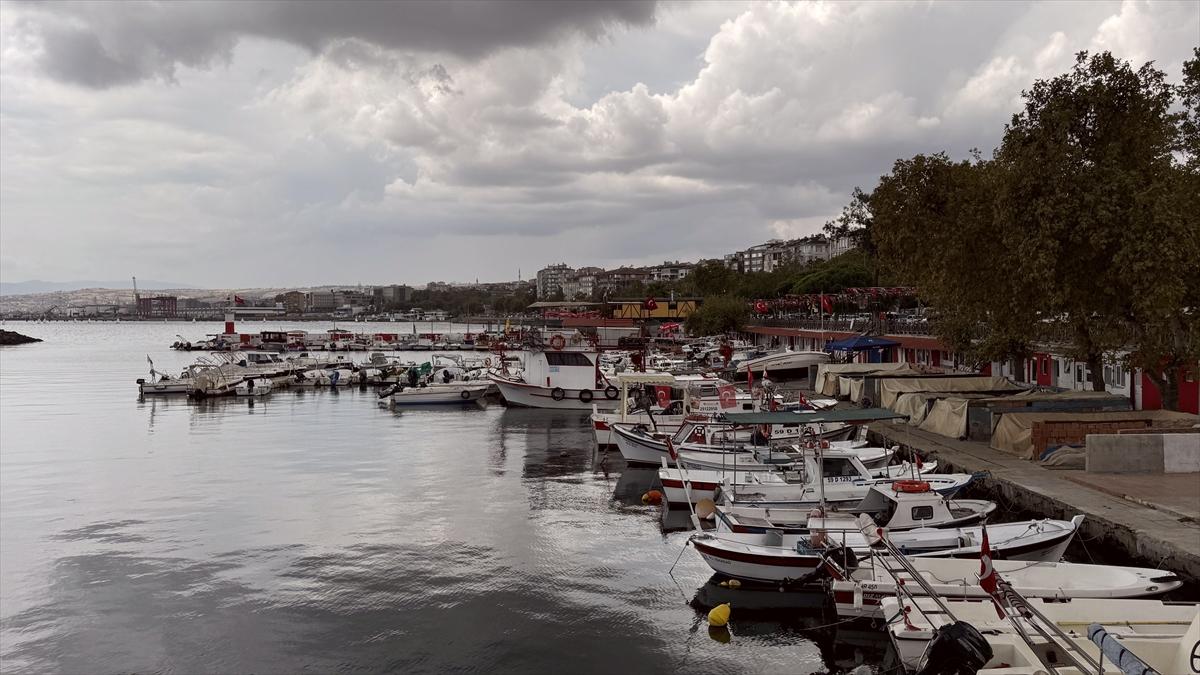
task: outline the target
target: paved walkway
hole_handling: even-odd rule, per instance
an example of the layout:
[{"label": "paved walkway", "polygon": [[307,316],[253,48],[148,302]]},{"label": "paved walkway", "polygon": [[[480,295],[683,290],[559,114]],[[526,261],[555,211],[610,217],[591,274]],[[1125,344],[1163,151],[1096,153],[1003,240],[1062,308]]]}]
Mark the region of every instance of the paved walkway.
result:
[{"label": "paved walkway", "polygon": [[1172,570],[1200,584],[1200,478],[1195,475],[1132,475],[1088,474],[1082,471],[1051,470],[976,442],[955,440],[903,424],[875,423],[868,430],[899,444],[936,457],[943,468],[969,472],[986,471],[990,474],[983,482],[985,488],[1021,509],[1043,514],[1047,517],[1067,519],[1081,513],[1087,516],[1081,528],[1080,536],[1092,542],[1095,537],[1101,541],[1087,544],[1094,551],[1100,546],[1116,546],[1143,564]]}]

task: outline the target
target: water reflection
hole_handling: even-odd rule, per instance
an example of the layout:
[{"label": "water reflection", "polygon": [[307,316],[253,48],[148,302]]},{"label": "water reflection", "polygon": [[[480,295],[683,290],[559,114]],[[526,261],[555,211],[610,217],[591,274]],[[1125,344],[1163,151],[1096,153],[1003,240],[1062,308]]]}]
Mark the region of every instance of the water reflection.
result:
[{"label": "water reflection", "polygon": [[149,352],[160,369],[173,371],[197,356],[164,350],[178,332],[205,332],[202,325],[51,325],[37,349],[4,353],[0,381],[0,659],[4,671],[107,672],[489,671],[541,672],[569,667],[579,672],[811,672],[824,668],[817,644],[786,621],[768,617],[782,633],[754,629],[755,617],[736,613],[729,643],[710,640],[702,613],[690,605],[692,592],[712,574],[693,550],[683,548],[687,533],[664,532],[660,507],[641,504],[640,497],[655,481],[653,469],[626,469],[618,454],[597,455],[585,414],[501,408],[388,410],[371,391],[290,389],[254,399],[131,398]]}]

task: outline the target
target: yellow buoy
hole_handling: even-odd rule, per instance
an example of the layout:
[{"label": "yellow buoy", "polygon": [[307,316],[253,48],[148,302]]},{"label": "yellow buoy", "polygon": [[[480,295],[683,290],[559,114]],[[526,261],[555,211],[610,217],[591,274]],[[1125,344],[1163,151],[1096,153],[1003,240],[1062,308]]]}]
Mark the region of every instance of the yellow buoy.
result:
[{"label": "yellow buoy", "polygon": [[708,620],[711,626],[725,626],[729,620],[731,612],[731,607],[729,603],[723,603],[713,608],[708,614]]}]

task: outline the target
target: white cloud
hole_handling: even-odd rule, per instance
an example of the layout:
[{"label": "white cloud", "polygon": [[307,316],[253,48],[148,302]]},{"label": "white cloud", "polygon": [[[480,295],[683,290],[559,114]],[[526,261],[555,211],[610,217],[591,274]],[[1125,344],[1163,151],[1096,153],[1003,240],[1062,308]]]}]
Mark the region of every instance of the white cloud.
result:
[{"label": "white cloud", "polygon": [[[262,28],[262,19],[202,13],[220,36],[239,36],[226,50],[216,37],[146,61],[147,45],[131,44],[109,55],[141,81],[98,91],[46,77],[45,41],[21,27],[22,16],[69,25],[102,38],[137,36],[128,16],[54,15],[52,10],[21,6],[1,14],[0,116],[0,261],[5,279],[121,276],[135,266],[142,274],[199,283],[263,284],[510,277],[518,266],[528,274],[548,260],[608,264],[715,256],[771,237],[806,235],[838,212],[855,184],[869,188],[898,156],[992,146],[1032,79],[1063,72],[1077,50],[1102,46],[1176,64],[1187,57],[1200,11],[1194,4],[939,3],[774,3],[667,4],[653,26],[584,17],[585,30],[562,30],[563,18],[532,37],[512,27],[508,41],[473,50],[451,35],[455,49],[432,49],[344,19],[326,36],[295,26]],[[263,246],[288,265],[253,265]]]}]

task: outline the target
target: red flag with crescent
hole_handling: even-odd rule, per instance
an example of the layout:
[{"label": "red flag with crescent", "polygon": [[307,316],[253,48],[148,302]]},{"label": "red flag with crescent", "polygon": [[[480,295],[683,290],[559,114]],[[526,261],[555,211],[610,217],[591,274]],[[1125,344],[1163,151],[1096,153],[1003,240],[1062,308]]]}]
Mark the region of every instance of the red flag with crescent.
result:
[{"label": "red flag with crescent", "polygon": [[736,389],[731,385],[724,385],[718,388],[719,404],[722,409],[732,408],[736,407]]},{"label": "red flag with crescent", "polygon": [[980,559],[981,566],[979,576],[979,583],[982,589],[990,595],[1000,618],[1005,618],[1003,607],[998,597],[999,583],[999,578],[994,568],[991,554],[986,525],[982,529],[982,537]]},{"label": "red flag with crescent", "polygon": [[656,401],[660,408],[666,408],[670,405],[671,399],[671,388],[668,386],[655,386],[655,393]]}]

